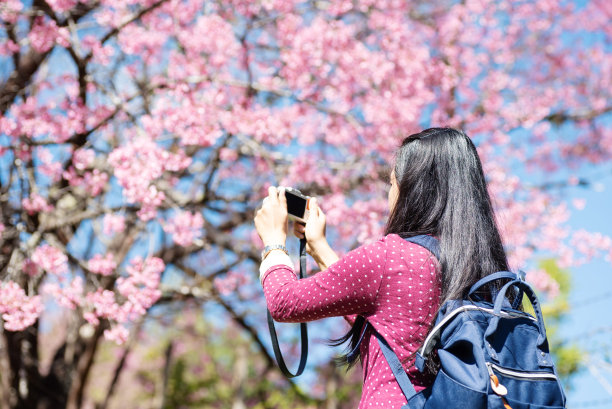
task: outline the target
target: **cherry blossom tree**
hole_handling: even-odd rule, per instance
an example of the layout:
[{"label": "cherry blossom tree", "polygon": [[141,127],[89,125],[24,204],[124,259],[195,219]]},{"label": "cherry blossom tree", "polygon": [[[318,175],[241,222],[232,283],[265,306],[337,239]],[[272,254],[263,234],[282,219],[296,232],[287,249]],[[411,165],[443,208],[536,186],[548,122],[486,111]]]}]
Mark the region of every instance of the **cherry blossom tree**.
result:
[{"label": "cherry blossom tree", "polygon": [[[593,164],[608,172],[612,148],[612,8],[607,0],[592,0],[581,6],[571,1],[467,0],[463,1],[319,0],[206,1],[202,0],[2,0],[0,48],[0,314],[1,408],[57,408],[106,407],[124,367],[120,358],[102,400],[88,393],[92,370],[105,339],[124,346],[124,359],[129,353],[130,337],[146,337],[146,321],[167,314],[178,316],[185,300],[222,311],[221,316],[241,329],[263,361],[258,378],[275,371],[263,325],[265,308],[256,277],[260,246],[252,225],[253,213],[268,185],[290,185],[321,198],[335,246],[342,252],[381,235],[386,208],[385,181],[393,154],[402,137],[428,126],[447,125],[464,129],[477,142],[513,268],[525,267],[535,285],[553,297],[556,290],[547,273],[534,267],[539,256],[555,257],[564,269],[597,257],[612,258],[610,238],[597,232],[571,231],[566,224],[571,211],[563,196],[564,187],[592,185],[582,171]],[[300,390],[293,382],[284,385],[294,391]]]}]

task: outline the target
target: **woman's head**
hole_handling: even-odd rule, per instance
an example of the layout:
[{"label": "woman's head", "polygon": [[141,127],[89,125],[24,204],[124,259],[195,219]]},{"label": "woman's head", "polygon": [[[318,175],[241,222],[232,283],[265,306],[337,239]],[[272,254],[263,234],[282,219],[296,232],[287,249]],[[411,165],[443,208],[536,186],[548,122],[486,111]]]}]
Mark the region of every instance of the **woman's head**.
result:
[{"label": "woman's head", "polygon": [[493,272],[508,269],[507,261],[496,225],[492,206],[478,153],[470,138],[460,131],[449,128],[430,128],[405,138],[397,151],[391,178],[395,180],[388,195],[391,211],[386,228],[386,234],[395,233],[403,237],[408,237],[420,234],[430,234],[439,238],[441,247],[442,287],[442,301],[465,296],[471,285],[481,278]]}]

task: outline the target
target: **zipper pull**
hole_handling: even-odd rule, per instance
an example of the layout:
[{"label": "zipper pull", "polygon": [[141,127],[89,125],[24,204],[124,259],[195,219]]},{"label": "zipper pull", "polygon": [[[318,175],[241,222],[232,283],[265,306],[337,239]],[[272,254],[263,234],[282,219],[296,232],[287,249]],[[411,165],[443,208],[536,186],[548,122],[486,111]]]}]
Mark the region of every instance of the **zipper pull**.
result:
[{"label": "zipper pull", "polygon": [[490,378],[491,386],[492,390],[498,395],[503,397],[503,396],[507,395],[508,392],[506,387],[500,383],[498,377],[494,374],[490,364],[488,363],[485,365],[487,366]]},{"label": "zipper pull", "polygon": [[493,372],[491,364],[487,362],[486,365],[490,376],[491,386],[493,390],[501,399],[503,403],[505,409],[512,409],[511,407],[505,398],[508,392],[506,387],[500,383],[498,378]]},{"label": "zipper pull", "polygon": [[491,382],[491,386],[493,390],[497,395],[501,396],[505,396],[508,392],[506,387],[500,383],[496,375],[492,375],[490,376]]}]

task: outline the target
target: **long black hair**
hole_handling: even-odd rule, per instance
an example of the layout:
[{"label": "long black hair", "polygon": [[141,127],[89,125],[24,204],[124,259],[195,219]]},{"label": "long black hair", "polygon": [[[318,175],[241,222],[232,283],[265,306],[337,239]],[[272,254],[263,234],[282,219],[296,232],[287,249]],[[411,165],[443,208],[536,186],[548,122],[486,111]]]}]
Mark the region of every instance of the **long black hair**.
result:
[{"label": "long black hair", "polygon": [[[440,245],[440,305],[449,300],[465,298],[470,287],[480,279],[497,271],[508,270],[507,259],[495,220],[494,213],[478,153],[470,138],[461,131],[450,128],[430,128],[405,138],[396,153],[394,170],[399,192],[385,229],[385,234],[397,234],[404,238],[425,234],[438,238]],[[355,350],[365,322],[364,317],[358,316],[348,333],[344,336],[331,342],[334,346],[350,340],[348,349]],[[349,368],[357,359],[348,360],[346,355],[336,361],[349,363]]]}]

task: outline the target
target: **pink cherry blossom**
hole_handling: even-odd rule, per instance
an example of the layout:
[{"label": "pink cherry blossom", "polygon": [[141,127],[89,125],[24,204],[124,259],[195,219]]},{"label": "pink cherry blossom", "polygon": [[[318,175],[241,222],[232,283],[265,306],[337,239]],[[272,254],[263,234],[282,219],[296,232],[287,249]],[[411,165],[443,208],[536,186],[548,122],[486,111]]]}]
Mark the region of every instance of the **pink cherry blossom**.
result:
[{"label": "pink cherry blossom", "polygon": [[156,145],[151,139],[141,136],[123,146],[116,149],[109,155],[109,162],[114,168],[114,173],[124,190],[124,195],[130,203],[142,203],[142,208],[139,216],[144,220],[149,220],[155,216],[155,209],[161,204],[165,197],[164,193],[151,183],[162,175],[164,171],[178,171],[184,169],[191,163],[191,159],[185,156],[183,152],[173,154]]},{"label": "pink cherry blossom", "polygon": [[73,310],[77,307],[82,305],[83,301],[83,294],[84,286],[83,279],[77,276],[66,285],[55,283],[49,283],[44,284],[40,294],[42,294],[50,297],[61,306]]},{"label": "pink cherry blossom", "polygon": [[19,51],[19,46],[11,40],[10,39],[8,40],[4,40],[6,41],[1,44],[0,45],[0,55],[4,56],[11,55]]},{"label": "pink cherry blossom", "polygon": [[88,265],[89,270],[95,273],[105,276],[112,275],[115,271],[117,267],[113,254],[108,253],[104,256],[97,254],[95,255],[89,260]]},{"label": "pink cherry blossom", "polygon": [[224,161],[235,161],[238,157],[238,155],[236,151],[231,149],[226,148],[222,148],[220,152],[220,159]]},{"label": "pink cherry blossom", "polygon": [[32,48],[41,53],[46,52],[54,46],[58,32],[58,28],[55,21],[39,16],[34,19],[34,23],[28,37]]},{"label": "pink cherry blossom", "polygon": [[[158,288],[161,277],[161,273],[165,270],[165,263],[159,258],[155,257],[144,259],[137,257],[131,260],[130,265],[126,269],[129,277],[123,282],[130,282],[130,285],[140,285],[152,289]],[[127,297],[128,296],[120,290],[121,294]]]},{"label": "pink cherry blossom", "polygon": [[537,290],[547,294],[546,295],[550,298],[554,298],[558,296],[559,292],[559,284],[554,280],[543,270],[539,269],[527,271],[526,277],[526,281],[533,285]]},{"label": "pink cherry blossom", "polygon": [[89,50],[96,61],[103,65],[106,65],[111,62],[111,58],[116,53],[113,47],[109,45],[104,45],[95,37],[91,35],[87,35],[81,40],[81,44],[85,50]]},{"label": "pink cherry blossom", "polygon": [[128,277],[120,277],[117,281],[117,290],[127,301],[121,306],[121,317],[117,319],[121,322],[134,319],[144,314],[159,298],[161,294],[159,287],[161,275],[165,268],[163,261],[156,257],[145,259],[138,257],[130,261],[130,265],[126,269]]},{"label": "pink cherry blossom", "polygon": [[228,63],[230,59],[237,58],[240,47],[238,42],[233,34],[233,29],[229,22],[216,15],[205,15],[197,18],[190,30],[186,30],[180,33],[179,39],[185,47],[188,54],[197,55],[205,54],[210,56],[208,62],[214,67],[220,67]]},{"label": "pink cherry blossom", "polygon": [[10,281],[5,283],[0,284],[0,313],[4,322],[4,328],[9,331],[21,331],[33,324],[38,318],[44,309],[39,295],[28,297],[23,290],[16,282]]},{"label": "pink cherry blossom", "polygon": [[121,215],[115,214],[106,214],[103,218],[103,233],[106,235],[110,235],[116,233],[120,233],[124,231],[125,227],[125,217]]},{"label": "pink cherry blossom", "polygon": [[58,181],[62,174],[62,163],[56,160],[48,149],[37,149],[37,155],[42,163],[39,167],[39,171],[47,176],[54,182]]},{"label": "pink cherry blossom", "polygon": [[604,254],[608,253],[612,248],[612,238],[604,234],[589,232],[585,230],[579,230],[574,232],[571,239],[571,245],[584,257],[574,262],[577,264],[581,264],[586,262],[603,253]]},{"label": "pink cherry blossom", "polygon": [[108,174],[103,172],[98,169],[94,169],[94,170],[90,172],[86,172],[83,179],[83,183],[87,192],[93,197],[98,196],[108,186],[108,182],[109,178]]},{"label": "pink cherry blossom", "polygon": [[104,336],[107,340],[112,341],[119,345],[124,343],[128,340],[129,333],[128,329],[122,325],[115,325],[110,328],[104,331]]},{"label": "pink cherry blossom", "polygon": [[20,11],[24,8],[22,1],[16,0],[5,0],[0,8],[0,18],[8,23],[14,24],[16,21]]},{"label": "pink cherry blossom", "polygon": [[[85,319],[93,325],[98,325],[100,317],[119,324],[124,324],[134,320],[146,313],[147,309],[153,305],[161,295],[159,288],[161,274],[166,267],[160,258],[152,258],[144,259],[137,257],[126,267],[127,277],[119,277],[116,283],[117,291],[123,299],[118,299],[114,291],[99,288],[94,292],[87,293],[85,297],[86,308]],[[108,254],[107,258],[96,257],[92,267],[100,271],[109,272],[111,261]],[[117,338],[117,334],[125,334],[125,328],[116,334],[110,333],[109,339],[119,342],[123,341],[123,336]],[[90,268],[92,263],[90,259]]]},{"label": "pink cherry blossom", "polygon": [[48,212],[53,210],[53,206],[49,204],[45,198],[40,195],[36,193],[32,193],[29,197],[23,199],[22,204],[23,208],[31,215],[41,212]]},{"label": "pink cherry blossom", "polygon": [[114,291],[99,288],[94,292],[87,293],[85,297],[86,302],[91,306],[96,317],[111,319],[116,319],[120,310],[120,306],[116,303]]},{"label": "pink cherry blossom", "polygon": [[99,325],[100,321],[97,316],[95,312],[91,311],[87,311],[83,313],[83,318],[90,324],[95,327]]},{"label": "pink cherry blossom", "polygon": [[182,211],[176,213],[163,227],[167,233],[172,234],[172,238],[177,245],[186,246],[192,244],[194,240],[201,237],[204,220],[201,214]]},{"label": "pink cherry blossom", "polygon": [[52,9],[57,12],[64,12],[71,9],[73,7],[77,4],[79,0],[47,0],[47,2]]},{"label": "pink cherry blossom", "polygon": [[31,257],[32,262],[36,264],[37,266],[51,274],[60,276],[68,272],[68,258],[62,251],[48,244],[44,244],[37,247],[34,251]]},{"label": "pink cherry blossom", "polygon": [[73,154],[72,160],[74,167],[78,170],[84,170],[92,165],[95,157],[95,152],[91,149],[77,149]]},{"label": "pink cherry blossom", "polygon": [[233,270],[227,272],[224,276],[216,277],[213,282],[215,289],[222,295],[228,295],[235,291],[239,288],[249,283],[250,281],[248,277],[244,272],[234,271]]}]

